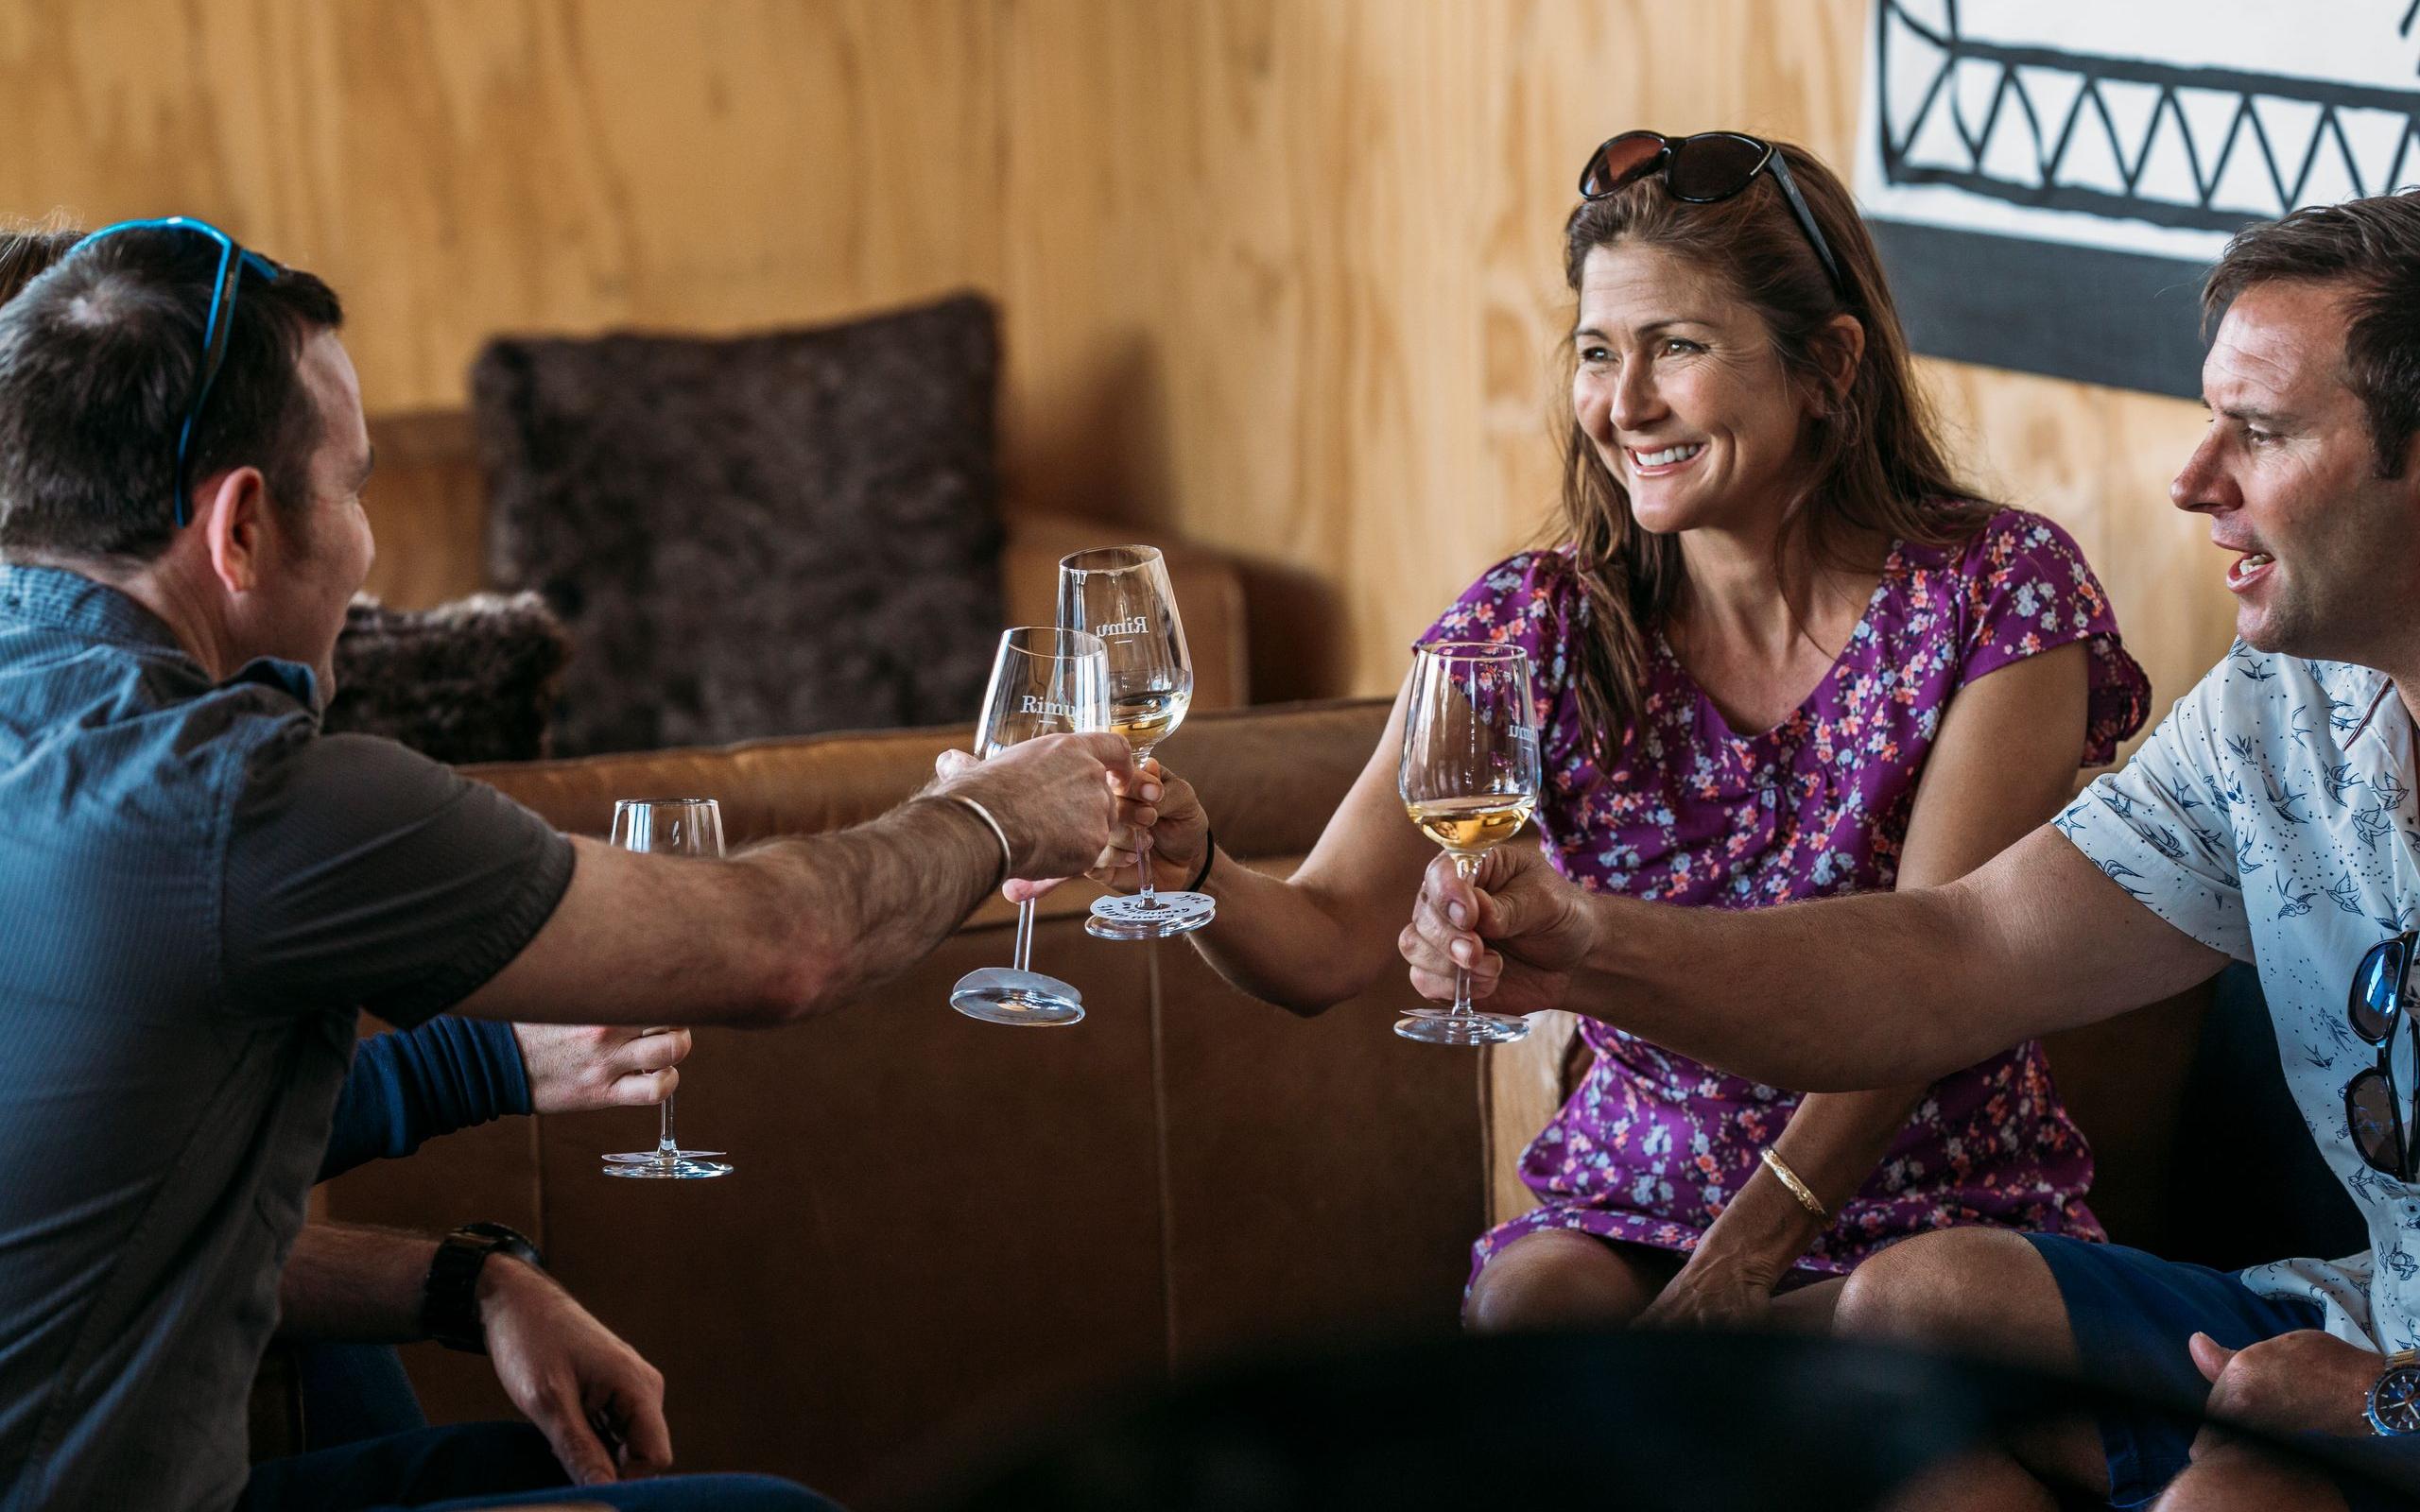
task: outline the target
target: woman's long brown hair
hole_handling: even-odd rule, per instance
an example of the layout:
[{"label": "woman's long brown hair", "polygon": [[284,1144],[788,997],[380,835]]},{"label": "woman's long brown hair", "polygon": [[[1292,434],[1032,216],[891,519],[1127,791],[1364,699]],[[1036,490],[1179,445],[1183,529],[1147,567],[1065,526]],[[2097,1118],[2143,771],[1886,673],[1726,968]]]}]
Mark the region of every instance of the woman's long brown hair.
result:
[{"label": "woman's long brown hair", "polygon": [[[1566,280],[1577,295],[1589,252],[1621,244],[1652,247],[1718,278],[1761,316],[1790,385],[1818,399],[1807,442],[1808,463],[1776,549],[1776,575],[1785,578],[1791,560],[1852,567],[1848,547],[1876,534],[1912,543],[1949,546],[1970,538],[1991,512],[1951,469],[1937,438],[1935,419],[1913,381],[1909,350],[1872,241],[1844,185],[1816,159],[1794,145],[1775,144],[1839,263],[1845,289],[1837,291],[1769,173],[1740,195],[1709,205],[1681,202],[1651,176],[1575,210],[1566,224]],[[1560,533],[1572,549],[1588,608],[1575,669],[1583,729],[1599,761],[1607,761],[1642,713],[1651,634],[1667,621],[1685,576],[1677,536],[1651,534],[1636,524],[1627,489],[1607,470],[1573,412],[1567,428]],[[1846,387],[1834,393],[1824,359],[1836,352],[1830,321],[1845,312],[1864,327],[1863,352]]]}]

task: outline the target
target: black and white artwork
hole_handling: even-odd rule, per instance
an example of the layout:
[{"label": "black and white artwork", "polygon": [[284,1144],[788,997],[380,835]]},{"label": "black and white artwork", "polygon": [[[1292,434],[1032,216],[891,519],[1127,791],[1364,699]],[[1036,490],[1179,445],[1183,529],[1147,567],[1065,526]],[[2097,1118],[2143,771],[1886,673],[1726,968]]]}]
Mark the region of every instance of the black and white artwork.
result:
[{"label": "black and white artwork", "polygon": [[2420,184],[2420,0],[1873,0],[1856,181],[1918,351],[1950,358],[2185,397],[2199,394],[2199,283],[2233,231],[2292,209]]}]

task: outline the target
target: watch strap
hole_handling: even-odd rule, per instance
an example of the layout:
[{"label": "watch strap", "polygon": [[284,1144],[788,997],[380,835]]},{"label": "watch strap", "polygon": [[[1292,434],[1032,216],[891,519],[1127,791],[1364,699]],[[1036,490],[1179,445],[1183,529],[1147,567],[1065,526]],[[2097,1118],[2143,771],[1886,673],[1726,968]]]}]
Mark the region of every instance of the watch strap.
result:
[{"label": "watch strap", "polygon": [[483,1354],[487,1348],[477,1306],[477,1278],[491,1256],[502,1252],[543,1270],[544,1257],[533,1243],[518,1231],[500,1224],[476,1220],[455,1228],[440,1242],[424,1282],[420,1322],[424,1333],[449,1349]]}]

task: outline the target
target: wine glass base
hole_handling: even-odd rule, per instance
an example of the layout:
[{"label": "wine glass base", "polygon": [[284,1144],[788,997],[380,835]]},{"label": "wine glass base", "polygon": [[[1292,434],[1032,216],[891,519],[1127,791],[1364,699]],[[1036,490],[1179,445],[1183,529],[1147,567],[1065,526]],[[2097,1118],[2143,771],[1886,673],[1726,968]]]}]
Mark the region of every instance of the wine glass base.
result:
[{"label": "wine glass base", "polygon": [[1419,1042],[1455,1046],[1475,1046],[1511,1042],[1526,1037],[1530,1027],[1525,1019],[1491,1014],[1454,1014],[1449,1012],[1433,1017],[1406,1017],[1397,1021],[1393,1031],[1400,1037]]},{"label": "wine glass base", "polygon": [[1013,1025],[1052,1026],[1076,1023],[1085,1017],[1080,991],[1067,983],[1040,973],[993,966],[969,972],[955,985],[949,1004],[959,1013],[989,1022]]},{"label": "wine glass base", "polygon": [[1214,921],[1216,903],[1208,895],[1190,892],[1160,892],[1148,896],[1141,895],[1102,897],[1095,902],[1084,927],[1087,933],[1105,939],[1132,940],[1166,938],[1189,933]]},{"label": "wine glass base", "polygon": [[670,1152],[651,1151],[605,1156],[600,1168],[604,1176],[638,1179],[706,1179],[732,1174],[735,1168],[731,1163],[705,1158],[721,1152],[679,1150]]}]

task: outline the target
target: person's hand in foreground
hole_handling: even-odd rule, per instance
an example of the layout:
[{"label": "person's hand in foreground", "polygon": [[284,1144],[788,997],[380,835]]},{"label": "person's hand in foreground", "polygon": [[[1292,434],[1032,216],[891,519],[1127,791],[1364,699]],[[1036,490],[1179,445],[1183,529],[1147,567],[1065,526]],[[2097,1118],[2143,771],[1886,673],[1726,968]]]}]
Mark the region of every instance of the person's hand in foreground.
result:
[{"label": "person's hand in foreground", "polygon": [[[1100,758],[1111,767],[1107,785],[1116,806],[1104,842],[1076,864],[1054,868],[1016,866],[1001,891],[1011,902],[1020,902],[1051,890],[1069,877],[1089,871],[1097,875],[1110,854],[1122,846],[1131,876],[1132,832],[1138,826],[1149,830],[1161,819],[1163,788],[1156,763],[1124,764]],[[936,759],[936,781],[930,791],[941,796],[962,790],[989,806],[992,801],[983,789],[961,784],[981,783],[999,774],[994,770],[1028,748],[1061,740],[1109,742],[1122,751],[1126,748],[1120,737],[1102,735],[1047,737],[1013,747],[987,762],[958,748],[942,751]],[[1180,783],[1186,802],[1193,801],[1190,786]],[[1006,829],[1010,819],[995,808],[994,812]],[[1011,830],[1012,844],[1017,832]]]},{"label": "person's hand in foreground", "polygon": [[1411,985],[1425,997],[1443,1002],[1454,998],[1457,965],[1470,970],[1473,1001],[1486,999],[1491,1011],[1517,1015],[1563,1006],[1572,974],[1592,947],[1594,929],[1582,890],[1557,873],[1539,850],[1522,843],[1490,850],[1471,882],[1460,877],[1451,855],[1441,854],[1427,867],[1410,921],[1399,935],[1398,949],[1409,966]]},{"label": "person's hand in foreground", "polygon": [[660,1474],[672,1465],[673,1453],[663,1408],[664,1377],[644,1358],[593,1316],[551,1278],[519,1261],[501,1254],[490,1257],[479,1275],[479,1305],[488,1349],[498,1381],[514,1405],[545,1435],[557,1458],[576,1485],[596,1485]]},{"label": "person's hand in foreground", "polygon": [[2385,1367],[2382,1356],[2317,1330],[2300,1330],[2266,1339],[2240,1349],[2228,1349],[2204,1333],[2195,1333],[2187,1343],[2191,1358],[2212,1386],[2204,1411],[2214,1421],[2240,1425],[2280,1436],[2309,1431],[2354,1437],[2371,1435],[2364,1412],[2368,1392]]},{"label": "person's hand in foreground", "polygon": [[673,1093],[679,1079],[678,1065],[692,1049],[692,1036],[686,1028],[515,1023],[511,1027],[520,1049],[529,1087],[532,1111],[540,1114],[659,1104]]},{"label": "person's hand in foreground", "polygon": [[1156,759],[1148,759],[1139,764],[1130,795],[1136,823],[1118,829],[1086,875],[1095,882],[1122,892],[1139,890],[1138,836],[1152,859],[1154,886],[1161,891],[1183,890],[1200,870],[1210,837],[1206,814],[1189,782],[1168,774]]}]

